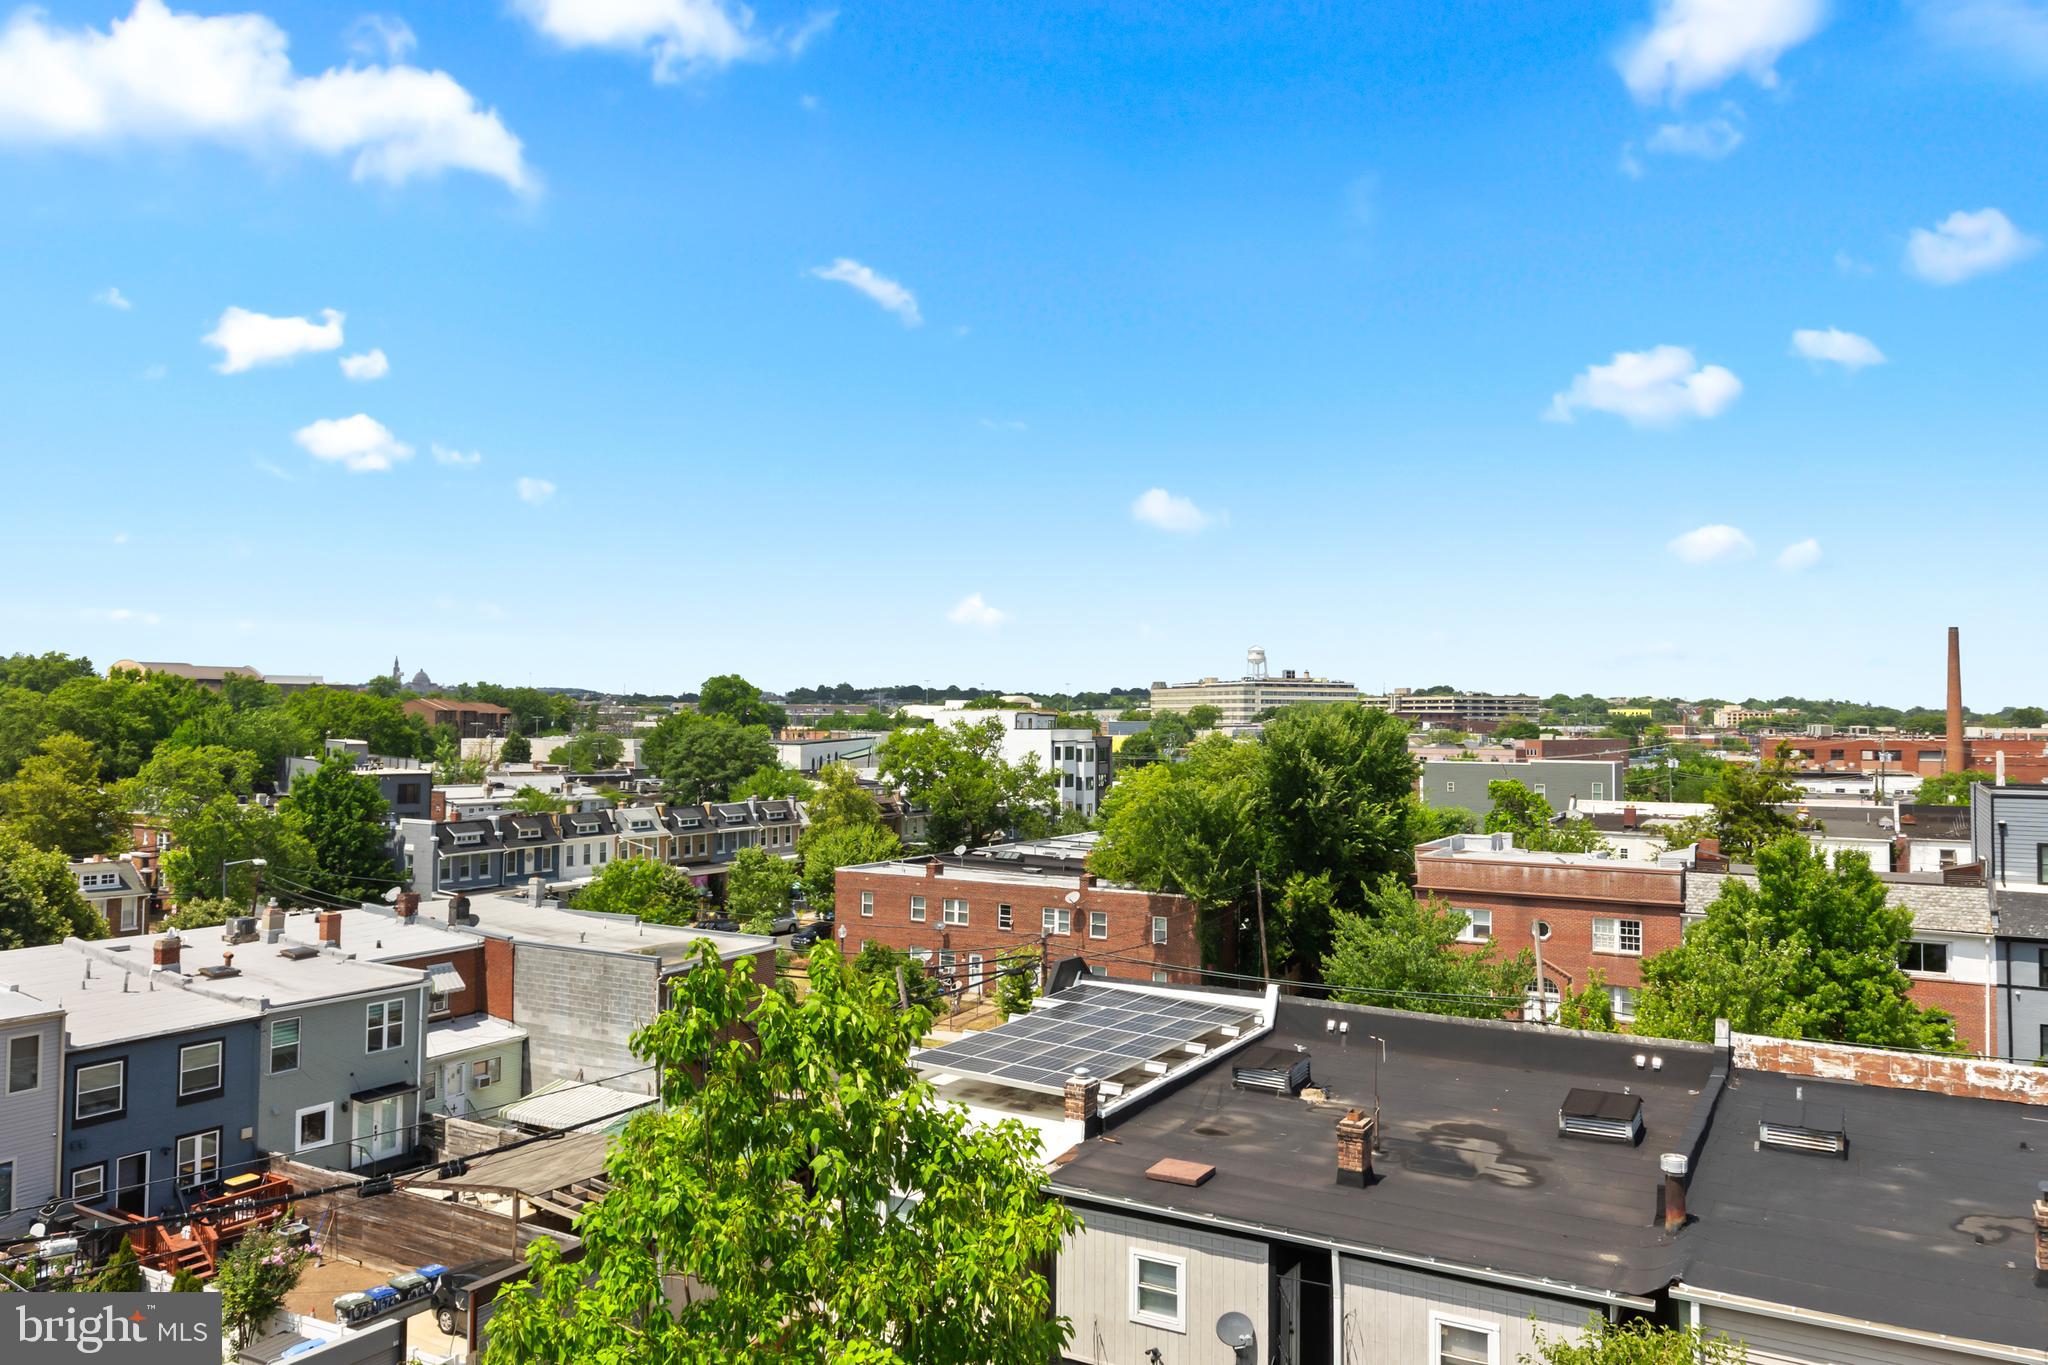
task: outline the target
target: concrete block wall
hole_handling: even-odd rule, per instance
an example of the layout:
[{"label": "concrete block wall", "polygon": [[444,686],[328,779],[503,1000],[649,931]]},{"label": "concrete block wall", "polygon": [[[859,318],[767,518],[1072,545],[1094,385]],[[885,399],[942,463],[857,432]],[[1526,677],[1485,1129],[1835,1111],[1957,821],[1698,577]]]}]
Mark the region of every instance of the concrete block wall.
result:
[{"label": "concrete block wall", "polygon": [[658,1006],[658,961],[652,957],[522,943],[514,944],[515,960],[512,1019],[527,1030],[530,1089],[557,1079],[595,1081],[605,1077],[612,1088],[641,1093],[656,1093],[656,1074],[630,1050],[630,1037],[652,1019]]}]

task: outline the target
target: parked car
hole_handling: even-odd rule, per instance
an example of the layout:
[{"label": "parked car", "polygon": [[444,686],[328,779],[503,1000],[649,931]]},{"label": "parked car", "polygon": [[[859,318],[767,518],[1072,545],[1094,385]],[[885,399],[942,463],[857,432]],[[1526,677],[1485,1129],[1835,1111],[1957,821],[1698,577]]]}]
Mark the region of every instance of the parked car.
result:
[{"label": "parked car", "polygon": [[792,911],[773,917],[770,922],[769,929],[771,934],[777,935],[794,933],[798,927],[798,916]]},{"label": "parked car", "polygon": [[714,917],[699,920],[697,925],[700,929],[717,932],[740,932],[741,926],[737,920],[726,917]]},{"label": "parked car", "polygon": [[790,945],[793,950],[808,949],[827,936],[827,926],[817,924],[799,927],[793,934]]}]

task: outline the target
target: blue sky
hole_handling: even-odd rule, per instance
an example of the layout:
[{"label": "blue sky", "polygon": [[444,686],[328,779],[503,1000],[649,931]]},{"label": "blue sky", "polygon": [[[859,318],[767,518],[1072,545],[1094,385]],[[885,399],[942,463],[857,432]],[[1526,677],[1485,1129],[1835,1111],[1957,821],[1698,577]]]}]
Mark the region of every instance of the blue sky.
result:
[{"label": "blue sky", "polygon": [[[1962,625],[1971,704],[2040,703],[2048,644],[2013,625],[2038,543],[2024,492],[2048,424],[2043,352],[2048,3],[2008,0],[1823,5],[1819,0],[1641,0],[1593,4],[806,6],[562,0],[384,10],[273,3],[258,10],[54,3],[0,30],[0,250],[13,267],[0,323],[0,451],[15,498],[18,588],[0,601],[0,647],[214,661],[355,680],[401,657],[438,675],[669,691],[734,668],[767,685],[918,678],[1051,689],[1234,673],[1246,648],[1362,684],[1936,700],[1944,625]],[[340,361],[377,352],[385,373],[351,380]]]}]

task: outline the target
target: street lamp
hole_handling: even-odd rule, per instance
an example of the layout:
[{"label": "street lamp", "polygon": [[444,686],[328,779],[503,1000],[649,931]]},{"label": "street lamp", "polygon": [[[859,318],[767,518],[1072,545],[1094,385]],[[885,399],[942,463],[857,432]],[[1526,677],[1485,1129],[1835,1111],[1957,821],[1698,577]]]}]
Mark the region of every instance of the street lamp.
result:
[{"label": "street lamp", "polygon": [[227,899],[228,889],[228,872],[230,868],[240,865],[249,865],[259,868],[267,866],[267,859],[260,857],[246,859],[232,860],[222,863],[222,888],[221,899]]}]

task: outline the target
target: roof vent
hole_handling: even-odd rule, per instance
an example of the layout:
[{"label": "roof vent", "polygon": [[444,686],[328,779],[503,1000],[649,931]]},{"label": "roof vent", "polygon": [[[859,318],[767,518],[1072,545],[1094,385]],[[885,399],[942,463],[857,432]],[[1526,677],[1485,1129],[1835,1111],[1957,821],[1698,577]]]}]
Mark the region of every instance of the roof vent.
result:
[{"label": "roof vent", "polygon": [[257,919],[254,915],[229,917],[225,922],[224,941],[232,944],[253,941],[257,938]]},{"label": "roof vent", "polygon": [[1260,1089],[1288,1095],[1297,1094],[1311,1077],[1311,1057],[1307,1052],[1283,1051],[1276,1048],[1266,1048],[1242,1054],[1232,1069],[1233,1084],[1240,1089]]},{"label": "roof vent", "polygon": [[1575,1087],[1569,1091],[1558,1113],[1558,1136],[1634,1144],[1640,1142],[1645,1132],[1641,1116],[1642,1099],[1630,1094]]},{"label": "roof vent", "polygon": [[320,949],[311,945],[303,944],[295,944],[281,949],[279,955],[290,960],[299,961],[319,956]]},{"label": "roof vent", "polygon": [[1849,1143],[1844,1112],[1840,1106],[1803,1101],[1803,1086],[1799,1098],[1766,1100],[1762,1107],[1758,1131],[1759,1146],[1791,1151],[1801,1151],[1846,1158]]},{"label": "roof vent", "polygon": [[206,978],[215,980],[239,976],[240,970],[226,964],[220,964],[201,967],[197,969],[199,975]]}]

